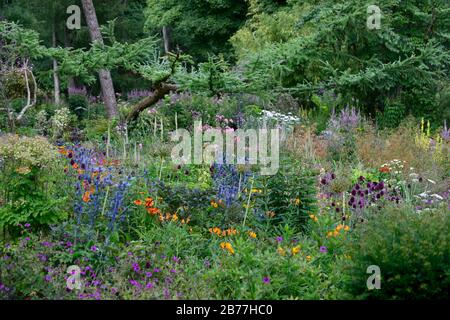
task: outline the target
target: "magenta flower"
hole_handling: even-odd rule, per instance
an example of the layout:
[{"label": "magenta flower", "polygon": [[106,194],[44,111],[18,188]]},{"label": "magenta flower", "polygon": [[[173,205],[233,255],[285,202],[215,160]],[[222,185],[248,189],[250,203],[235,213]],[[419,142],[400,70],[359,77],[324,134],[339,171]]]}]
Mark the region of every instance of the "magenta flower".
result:
[{"label": "magenta flower", "polygon": [[326,246],[321,246],[319,251],[322,253],[327,253],[327,251],[328,251]]},{"label": "magenta flower", "polygon": [[99,250],[98,249],[94,244],[91,248],[91,251],[95,252]]},{"label": "magenta flower", "polygon": [[283,241],[283,237],[279,236],[276,238],[276,241],[280,243],[281,242]]},{"label": "magenta flower", "polygon": [[266,276],[266,277],[263,278],[263,283],[265,284],[269,284],[271,280],[270,279],[270,278]]},{"label": "magenta flower", "polygon": [[136,280],[130,280],[130,282],[129,280],[130,284],[138,288],[142,287],[141,286]]},{"label": "magenta flower", "polygon": [[132,265],[133,269],[135,272],[139,272],[140,271],[140,267],[138,263],[133,263]]}]

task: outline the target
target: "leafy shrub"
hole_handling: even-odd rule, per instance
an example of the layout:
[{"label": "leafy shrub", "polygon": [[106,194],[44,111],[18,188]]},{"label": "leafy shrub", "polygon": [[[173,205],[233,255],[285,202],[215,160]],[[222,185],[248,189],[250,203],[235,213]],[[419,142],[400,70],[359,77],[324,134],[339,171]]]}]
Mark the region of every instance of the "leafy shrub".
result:
[{"label": "leafy shrub", "polygon": [[68,97],[67,101],[69,108],[70,111],[77,116],[79,120],[83,119],[86,115],[88,110],[88,101],[85,95],[79,94],[73,94]]},{"label": "leafy shrub", "polygon": [[259,247],[257,241],[246,241],[246,233],[229,242],[234,251],[223,249],[217,242],[215,253],[215,257],[207,267],[205,276],[213,288],[214,296],[219,299],[331,299],[335,297],[336,291],[333,282],[337,280],[336,274],[327,274],[319,263],[321,258],[316,250],[307,241],[296,244],[291,244],[283,250],[275,244]]},{"label": "leafy shrub", "polygon": [[[259,208],[259,217],[265,221],[268,217],[273,224],[287,224],[295,228],[303,229],[310,214],[316,210],[315,188],[316,180],[316,171],[306,167],[298,161],[288,158],[282,158],[280,162],[280,167],[278,172],[273,176],[266,176],[262,177],[259,187],[262,189],[262,193],[257,195],[257,201]],[[272,212],[273,218],[269,217]]]},{"label": "leafy shrub", "polygon": [[0,154],[2,174],[0,180],[4,205],[0,209],[0,226],[11,230],[20,223],[29,223],[39,226],[47,226],[65,217],[65,213],[61,206],[65,201],[64,197],[57,197],[55,183],[58,177],[55,169],[59,167],[58,154],[55,147],[50,144],[45,138],[39,136],[31,138],[14,135],[0,136]]},{"label": "leafy shrub", "polygon": [[377,124],[382,128],[394,128],[398,126],[401,122],[405,115],[406,108],[402,103],[398,102],[393,102],[385,106],[384,112],[377,115]]},{"label": "leafy shrub", "polygon": [[[351,242],[347,244],[348,254],[352,257],[343,264],[343,269],[345,276],[345,290],[357,298],[394,299],[448,299],[450,282],[450,236],[448,232],[450,225],[450,217],[445,209],[418,214],[407,207],[387,207],[385,212],[357,229]],[[366,281],[368,277],[367,268],[372,265],[380,266],[381,273],[381,289],[368,291]]]}]

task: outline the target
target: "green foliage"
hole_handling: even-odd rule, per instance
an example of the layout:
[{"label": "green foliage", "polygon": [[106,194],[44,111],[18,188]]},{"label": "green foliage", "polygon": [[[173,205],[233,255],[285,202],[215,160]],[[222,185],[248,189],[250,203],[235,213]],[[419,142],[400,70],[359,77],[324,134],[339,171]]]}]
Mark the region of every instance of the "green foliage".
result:
[{"label": "green foliage", "polygon": [[[353,239],[348,245],[348,253],[353,258],[345,263],[343,269],[345,276],[345,289],[355,297],[365,299],[369,298],[382,299],[448,299],[449,294],[447,289],[450,284],[450,264],[449,235],[450,221],[448,213],[445,209],[433,211],[425,211],[419,214],[406,207],[388,207],[381,215],[373,217],[369,222],[358,227]],[[368,276],[366,269],[372,265],[378,265],[381,270],[381,289],[368,291],[366,284]]]},{"label": "green foliage", "polygon": [[[280,161],[280,167],[278,172],[272,176],[264,176],[260,178],[261,182],[256,185],[262,189],[262,194],[257,196],[257,202],[260,208],[259,212],[269,224],[286,224],[298,230],[304,230],[307,220],[312,212],[316,211],[315,186],[317,174],[314,170],[304,165],[297,160],[283,157]],[[269,211],[275,213],[275,216],[271,219]]]},{"label": "green foliage", "polygon": [[[319,263],[307,261],[303,253],[294,256],[290,252],[283,256],[278,253],[276,244],[270,244],[264,247],[258,245],[256,240],[249,241],[242,237],[238,237],[231,242],[235,253],[231,255],[228,251],[216,252],[217,257],[209,270],[206,271],[206,277],[211,279],[213,290],[217,298],[224,299],[328,299],[336,297],[336,292],[333,288],[333,282],[337,280],[337,274],[332,275],[326,274]],[[312,251],[311,243],[302,242],[301,250],[307,252]],[[220,243],[216,240],[218,248]]]},{"label": "green foliage", "polygon": [[[311,95],[319,89],[331,90],[342,95],[344,103],[356,103],[372,116],[388,107],[401,106],[402,113],[438,119],[443,109],[438,109],[437,91],[441,95],[445,92],[448,83],[449,37],[448,7],[445,1],[409,1],[404,5],[395,0],[384,0],[376,4],[382,9],[381,30],[369,30],[366,26],[368,1],[363,0],[341,1],[313,1],[291,2],[290,6],[277,11],[280,16],[287,15],[298,17],[289,37],[276,37],[277,41],[271,41],[265,37],[265,28],[273,28],[272,24],[284,26],[285,18],[274,19],[268,26],[259,19],[262,14],[256,14],[241,33],[236,34],[234,43],[241,52],[241,65],[253,82],[254,86],[263,90],[271,88],[279,92],[289,92],[297,96],[307,104]],[[243,36],[249,33],[259,35],[253,42]],[[252,43],[259,40],[257,45]]]},{"label": "green foliage", "polygon": [[229,56],[231,49],[227,41],[231,36],[244,23],[247,7],[245,1],[227,0],[205,1],[197,0],[193,1],[189,0],[176,1],[172,0],[147,0],[146,19],[146,29],[151,31],[160,33],[161,27],[167,26],[170,32],[170,42],[171,48],[179,48],[195,57],[198,60],[206,60],[208,57],[207,52],[214,54],[224,53]]},{"label": "green foliage", "polygon": [[69,95],[67,102],[69,107],[69,110],[78,117],[79,120],[82,120],[86,114],[87,113],[88,103],[86,96],[78,94],[72,94],[74,95]]},{"label": "green foliage", "polygon": [[65,201],[64,197],[54,197],[55,184],[59,176],[51,172],[57,168],[60,168],[55,147],[49,144],[45,138],[39,137],[33,138],[21,137],[14,135],[8,135],[0,137],[0,158],[3,162],[1,167],[2,173],[0,181],[2,189],[3,204],[0,208],[0,227],[6,229],[14,234],[19,223],[29,223],[37,227],[46,227],[68,217],[63,207]]},{"label": "green foliage", "polygon": [[405,106],[398,102],[392,102],[394,103],[387,104],[384,109],[384,111],[382,114],[381,112],[377,114],[377,124],[382,128],[397,128],[405,116]]}]

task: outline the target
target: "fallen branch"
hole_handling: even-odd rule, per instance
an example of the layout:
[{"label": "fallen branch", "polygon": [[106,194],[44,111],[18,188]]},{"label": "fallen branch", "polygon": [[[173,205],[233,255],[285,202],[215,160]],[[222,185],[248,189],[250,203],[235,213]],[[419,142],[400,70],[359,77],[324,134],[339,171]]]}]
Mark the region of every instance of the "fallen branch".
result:
[{"label": "fallen branch", "polygon": [[157,103],[172,91],[176,91],[178,90],[177,86],[171,84],[167,84],[163,83],[157,87],[151,96],[145,98],[133,107],[132,111],[127,116],[126,122],[129,123],[137,119],[140,113],[146,109]]}]

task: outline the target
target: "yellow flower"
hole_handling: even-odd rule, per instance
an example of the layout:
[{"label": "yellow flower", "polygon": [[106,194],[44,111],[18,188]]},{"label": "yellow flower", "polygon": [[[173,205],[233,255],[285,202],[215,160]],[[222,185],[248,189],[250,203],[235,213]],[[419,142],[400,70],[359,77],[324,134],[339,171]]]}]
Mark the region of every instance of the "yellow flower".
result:
[{"label": "yellow flower", "polygon": [[341,224],[336,227],[336,231],[338,231],[339,232],[344,226]]},{"label": "yellow flower", "polygon": [[311,256],[309,255],[305,257],[307,258],[306,259],[308,262],[311,261]]},{"label": "yellow flower", "polygon": [[333,236],[333,232],[329,231],[327,234],[327,236],[328,238]]},{"label": "yellow flower", "polygon": [[250,233],[249,231],[249,236],[254,239],[258,236],[257,235],[255,232],[251,231]]},{"label": "yellow flower", "polygon": [[285,251],[282,247],[278,247],[277,251],[280,255],[285,256],[286,252]]},{"label": "yellow flower", "polygon": [[211,201],[211,206],[214,208],[218,208],[218,203],[214,202],[216,201]]},{"label": "yellow flower", "polygon": [[295,255],[300,252],[300,248],[301,247],[297,246],[291,249],[292,256],[293,255]]},{"label": "yellow flower", "polygon": [[172,221],[176,222],[178,219],[177,213],[176,215],[175,213],[172,217]]},{"label": "yellow flower", "polygon": [[227,250],[230,254],[234,254],[235,252],[231,244],[232,243],[227,242],[224,242],[220,243],[221,250],[222,249]]},{"label": "yellow flower", "polygon": [[350,227],[349,226],[345,226],[344,229],[345,231],[349,231],[350,229]]},{"label": "yellow flower", "polygon": [[336,229],[333,233],[333,234],[335,237],[339,235],[339,231],[336,231]]},{"label": "yellow flower", "polygon": [[296,199],[295,200],[295,205],[297,205],[297,206],[301,204],[301,200],[298,198]]},{"label": "yellow flower", "polygon": [[318,222],[318,218],[314,215],[312,213],[309,217],[315,222]]}]

